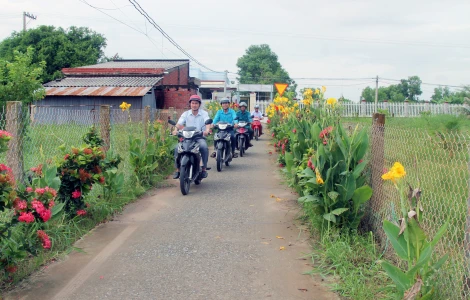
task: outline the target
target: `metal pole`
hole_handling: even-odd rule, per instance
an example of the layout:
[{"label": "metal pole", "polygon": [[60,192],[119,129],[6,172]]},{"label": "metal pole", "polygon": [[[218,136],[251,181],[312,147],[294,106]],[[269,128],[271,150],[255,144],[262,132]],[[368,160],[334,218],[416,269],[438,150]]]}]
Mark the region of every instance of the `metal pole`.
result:
[{"label": "metal pole", "polygon": [[26,12],[23,12],[23,32],[27,31],[26,30]]},{"label": "metal pole", "polygon": [[375,112],[377,112],[378,104],[378,74],[376,78],[376,83],[375,98]]},{"label": "metal pole", "polygon": [[227,83],[227,72],[229,71],[225,70],[224,73],[225,74],[224,79],[224,97],[227,97],[226,93]]}]

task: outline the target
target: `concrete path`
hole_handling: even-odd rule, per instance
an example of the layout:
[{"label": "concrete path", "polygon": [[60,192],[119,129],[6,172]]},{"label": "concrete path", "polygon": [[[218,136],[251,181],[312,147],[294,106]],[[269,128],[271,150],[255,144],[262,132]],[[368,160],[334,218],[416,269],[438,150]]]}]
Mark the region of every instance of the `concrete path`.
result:
[{"label": "concrete path", "polygon": [[152,194],[128,206],[123,213],[110,222],[99,226],[75,245],[86,253],[73,253],[64,260],[50,265],[34,275],[5,298],[10,299],[183,299],[340,299],[322,284],[321,280],[302,273],[312,269],[310,258],[301,258],[311,252],[308,232],[295,222],[299,210],[295,196],[283,183],[273,156],[268,155],[271,150],[265,135],[242,157],[237,158],[220,173],[216,171],[214,159],[209,158],[209,177],[198,186],[192,185],[189,195],[182,196],[176,181],[169,179],[172,187],[155,190]]}]

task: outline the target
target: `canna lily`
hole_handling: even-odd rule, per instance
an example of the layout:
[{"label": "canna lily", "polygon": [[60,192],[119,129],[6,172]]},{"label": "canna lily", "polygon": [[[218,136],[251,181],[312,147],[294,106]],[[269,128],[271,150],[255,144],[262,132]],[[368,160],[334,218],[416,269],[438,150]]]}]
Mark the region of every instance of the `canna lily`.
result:
[{"label": "canna lily", "polygon": [[125,102],[121,102],[123,103],[119,106],[122,110],[123,111],[124,111],[128,110],[131,106],[131,104]]},{"label": "canna lily", "polygon": [[336,105],[337,101],[337,99],[335,98],[328,98],[326,102],[328,104],[326,105],[331,105],[333,107]]},{"label": "canna lily", "polygon": [[390,180],[395,183],[396,183],[396,180],[401,178],[405,176],[406,174],[406,172],[402,164],[398,162],[395,162],[391,169],[386,173],[382,175],[382,179],[385,180]]}]

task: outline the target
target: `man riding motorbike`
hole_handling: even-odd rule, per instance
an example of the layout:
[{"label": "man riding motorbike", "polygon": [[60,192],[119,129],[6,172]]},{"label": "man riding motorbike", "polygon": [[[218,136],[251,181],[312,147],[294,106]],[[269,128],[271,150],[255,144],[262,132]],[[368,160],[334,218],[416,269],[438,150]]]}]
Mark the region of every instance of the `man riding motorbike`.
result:
[{"label": "man riding motorbike", "polygon": [[[235,158],[239,156],[235,151],[236,144],[235,140],[235,136],[233,128],[237,128],[238,121],[234,119],[236,119],[236,114],[233,109],[229,108],[230,102],[229,98],[223,98],[220,102],[222,109],[218,110],[213,120],[212,127],[219,122],[226,122],[234,126],[234,127],[230,129],[230,136],[232,152],[232,157]],[[216,157],[216,152],[214,151],[211,155],[212,158]]]},{"label": "man riding motorbike", "polygon": [[[259,118],[259,120],[261,120],[263,119],[263,115],[259,110],[259,106],[257,103],[254,107],[254,111],[251,113],[251,117],[254,118]],[[262,135],[262,125],[260,125],[259,135]]]},{"label": "man riding motorbike", "polygon": [[[247,106],[248,105],[244,102],[241,102],[239,106],[240,110],[236,113],[238,118],[238,122],[244,121],[248,123],[252,123],[252,119],[250,113],[246,110]],[[251,140],[253,137],[253,130],[252,130],[250,125],[246,125],[245,128],[246,129],[248,130],[249,136],[249,147],[252,147]]]},{"label": "man riding motorbike", "polygon": [[[204,136],[208,135],[210,129],[210,125],[205,125],[205,121],[209,119],[208,113],[204,110],[200,109],[201,102],[201,98],[197,95],[191,95],[189,101],[191,109],[183,113],[180,117],[176,125],[176,127],[173,133],[175,135],[177,134],[177,130],[181,130],[185,127],[189,127],[193,126],[202,131]],[[206,178],[208,174],[206,170],[207,166],[208,156],[208,147],[205,139],[201,137],[197,140],[203,163],[201,177]],[[180,175],[178,163],[178,152],[176,147],[174,152],[175,162],[175,166],[177,169],[172,179],[178,179]]]}]

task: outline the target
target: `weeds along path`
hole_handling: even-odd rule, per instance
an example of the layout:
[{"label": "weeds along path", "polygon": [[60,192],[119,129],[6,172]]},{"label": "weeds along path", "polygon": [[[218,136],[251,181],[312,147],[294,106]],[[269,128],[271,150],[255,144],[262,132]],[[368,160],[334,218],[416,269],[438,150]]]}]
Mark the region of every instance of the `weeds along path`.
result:
[{"label": "weeds along path", "polygon": [[271,149],[265,135],[246,152],[246,156],[237,158],[220,173],[216,171],[215,160],[210,158],[209,165],[212,169],[200,186],[192,185],[189,195],[182,197],[177,181],[169,180],[171,187],[154,190],[151,194],[130,205],[112,221],[97,227],[75,245],[84,252],[74,252],[59,262],[53,263],[21,284],[16,291],[11,292],[4,299],[241,299],[339,299],[323,285],[321,279],[301,274],[311,270],[309,233],[294,221],[299,214],[296,196],[284,185],[273,157],[268,154]]}]

